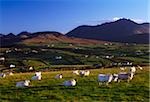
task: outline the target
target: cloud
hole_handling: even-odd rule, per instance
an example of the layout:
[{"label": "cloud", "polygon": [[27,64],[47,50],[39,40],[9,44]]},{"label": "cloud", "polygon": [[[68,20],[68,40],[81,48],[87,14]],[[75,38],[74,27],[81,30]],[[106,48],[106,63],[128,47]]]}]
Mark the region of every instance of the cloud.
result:
[{"label": "cloud", "polygon": [[[129,19],[137,23],[144,23],[145,21],[141,19],[133,18],[135,19],[131,18],[127,18],[125,19]],[[111,19],[113,20],[111,21],[116,21],[123,18],[123,17],[115,17]],[[126,17],[124,17],[124,18],[125,18]]]},{"label": "cloud", "polygon": [[133,21],[139,23],[144,23],[145,21],[141,19],[130,19]]},{"label": "cloud", "polygon": [[115,21],[121,19],[123,18],[121,17],[115,17],[111,20]]},{"label": "cloud", "polygon": [[92,25],[93,26],[103,24],[101,23],[111,22],[113,20],[109,20],[105,19],[107,20],[91,20],[87,21],[89,20],[85,21],[80,21],[76,22],[76,24],[81,25]]},{"label": "cloud", "polygon": [[108,19],[104,20],[97,20],[89,21],[88,23],[95,25],[96,24],[100,24],[108,22],[111,22],[111,20],[106,20]]},{"label": "cloud", "polygon": [[113,18],[109,19],[95,20],[97,19],[92,20],[78,21],[76,22],[75,26],[80,25],[89,25],[93,26],[103,24],[104,23],[117,21],[117,20],[125,18],[125,19],[129,19],[137,23],[142,23],[147,22],[141,19],[138,19],[134,18],[133,20],[133,18],[119,17],[115,17]]}]

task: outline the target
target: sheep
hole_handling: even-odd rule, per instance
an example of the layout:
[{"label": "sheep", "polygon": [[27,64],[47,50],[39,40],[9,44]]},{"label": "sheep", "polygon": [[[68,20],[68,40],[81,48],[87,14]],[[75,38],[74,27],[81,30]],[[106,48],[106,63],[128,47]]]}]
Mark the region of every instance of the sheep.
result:
[{"label": "sheep", "polygon": [[80,73],[80,76],[89,76],[90,72],[91,71],[87,70],[85,71],[80,71],[79,75]]},{"label": "sheep", "polygon": [[30,66],[29,69],[31,72],[33,69],[33,67]]},{"label": "sheep", "polygon": [[11,63],[9,67],[11,68],[15,68],[16,66],[12,64]]},{"label": "sheep", "polygon": [[85,58],[88,58],[90,56],[86,55],[85,54]]},{"label": "sheep", "polygon": [[99,57],[100,56],[96,56],[97,60]]},{"label": "sheep", "polygon": [[42,72],[35,72],[35,76],[32,77],[31,80],[41,80],[41,76],[42,78],[41,73]]},{"label": "sheep", "polygon": [[125,72],[121,72],[123,73],[115,74],[114,77],[114,81],[116,81],[120,82],[122,80],[127,80],[127,82],[128,82],[133,79],[134,73],[132,72],[129,73]]},{"label": "sheep", "polygon": [[77,80],[73,79],[71,80],[70,80],[63,82],[63,85],[66,86],[75,86],[76,85],[76,81]]},{"label": "sheep", "polygon": [[112,80],[113,79],[113,75],[111,74],[99,74],[98,77],[98,81],[100,86],[102,83],[106,83],[107,86]]},{"label": "sheep", "polygon": [[79,72],[80,76],[84,76],[85,71],[81,71]]},{"label": "sheep", "polygon": [[73,71],[73,74],[79,75],[79,71],[78,70],[74,70],[76,71]]},{"label": "sheep", "polygon": [[33,80],[41,80],[41,76],[34,76],[30,79]]},{"label": "sheep", "polygon": [[6,74],[11,76],[12,75],[14,74],[11,72],[7,72]]},{"label": "sheep", "polygon": [[141,70],[143,70],[143,68],[142,67],[138,65],[137,67]]},{"label": "sheep", "polygon": [[51,43],[51,47],[54,47],[56,45],[52,44]]},{"label": "sheep", "polygon": [[89,76],[90,72],[89,70],[88,70],[84,72],[84,76]]},{"label": "sheep", "polygon": [[125,69],[126,71],[126,67],[120,67],[120,70],[124,71]]},{"label": "sheep", "polygon": [[62,74],[58,74],[54,77],[57,79],[62,79],[63,78]]},{"label": "sheep", "polygon": [[37,50],[33,50],[30,52],[34,53],[38,53],[38,51]]},{"label": "sheep", "polygon": [[12,52],[12,50],[6,50],[6,53],[8,53]]},{"label": "sheep", "polygon": [[41,76],[41,72],[35,72],[35,76]]},{"label": "sheep", "polygon": [[136,70],[136,68],[134,66],[130,68],[130,72],[134,74],[135,74]]},{"label": "sheep", "polygon": [[4,73],[0,73],[0,77],[5,78],[6,76],[6,74]]},{"label": "sheep", "polygon": [[16,87],[28,87],[30,82],[30,80],[24,80],[26,81],[21,81],[16,83]]},{"label": "sheep", "polygon": [[118,74],[113,74],[113,81],[116,82],[118,81]]},{"label": "sheep", "polygon": [[5,57],[0,57],[0,61],[5,61]]},{"label": "sheep", "polygon": [[55,56],[56,61],[57,60],[61,60],[62,58],[62,56]]}]

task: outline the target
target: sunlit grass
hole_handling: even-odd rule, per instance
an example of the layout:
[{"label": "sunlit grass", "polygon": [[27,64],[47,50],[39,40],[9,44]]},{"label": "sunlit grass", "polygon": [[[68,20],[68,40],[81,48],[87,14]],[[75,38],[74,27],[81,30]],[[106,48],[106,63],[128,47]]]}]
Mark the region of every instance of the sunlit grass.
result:
[{"label": "sunlit grass", "polygon": [[[37,101],[37,102],[41,101],[56,102],[71,102],[69,101],[76,102],[85,102],[85,101],[89,102],[96,101],[100,102],[109,101],[133,101],[148,102],[149,100],[149,68],[145,66],[144,70],[138,70],[133,80],[129,83],[128,84],[125,80],[119,83],[115,83],[113,82],[107,86],[103,85],[104,86],[99,86],[97,81],[97,77],[99,73],[117,73],[121,71],[117,68],[101,69],[90,70],[90,76],[86,77],[80,77],[72,74],[72,71],[66,71],[46,72],[42,72],[42,80],[40,81],[31,81],[30,87],[26,88],[16,88],[15,86],[16,82],[28,79],[30,80],[34,73],[17,73],[12,76],[8,76],[5,78],[0,78],[0,100],[6,102],[14,102],[12,101],[21,102],[25,101],[29,102],[33,102]],[[74,77],[77,81],[77,85],[74,87],[67,87],[59,85],[65,80],[72,79],[73,79]],[[55,75],[62,73],[63,75],[63,79],[54,79]]]}]

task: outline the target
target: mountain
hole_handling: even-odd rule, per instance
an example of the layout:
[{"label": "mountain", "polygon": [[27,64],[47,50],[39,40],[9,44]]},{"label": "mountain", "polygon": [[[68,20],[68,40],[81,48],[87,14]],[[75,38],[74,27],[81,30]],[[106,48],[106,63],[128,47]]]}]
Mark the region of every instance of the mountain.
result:
[{"label": "mountain", "polygon": [[72,37],[68,37],[58,32],[50,31],[39,32],[31,33],[25,31],[23,32],[22,32],[17,35],[15,35],[11,33],[7,35],[0,34],[0,39],[1,41],[0,46],[11,46],[19,43],[24,44],[40,44],[55,43],[65,43],[80,44],[97,44],[104,43],[104,41],[100,41],[87,39],[76,38]]},{"label": "mountain", "polygon": [[104,41],[100,41],[87,39],[80,38],[68,37],[58,32],[35,32],[37,33],[33,33],[32,36],[31,36],[28,38],[22,41],[22,43],[26,44],[33,43],[31,44],[35,43],[33,44],[46,43],[65,43],[80,44],[93,44],[104,43]]},{"label": "mountain", "polygon": [[100,40],[111,41],[120,42],[137,43],[149,43],[149,23],[147,23],[139,24],[134,22],[129,19],[121,19],[113,22],[105,23],[100,25],[94,26],[88,26],[86,25],[80,26],[67,33],[66,35],[70,37],[75,37],[82,38],[93,39]]},{"label": "mountain", "polygon": [[135,43],[149,43],[149,23],[145,23],[139,24],[132,21],[128,19],[121,19],[113,22],[105,23],[95,26],[88,26],[86,25],[80,26],[67,33],[68,34],[64,35],[58,32],[52,31],[47,31],[31,33],[26,31],[24,31],[16,35],[12,33],[10,33],[6,35],[0,33],[0,46],[11,46],[20,43],[27,44],[31,43],[29,44],[36,43],[34,44],[47,43],[59,43],[57,42],[64,43],[85,44],[93,44],[104,43],[104,41],[122,42]]},{"label": "mountain", "polygon": [[17,36],[12,33],[10,33],[6,35],[1,34],[0,39],[0,47],[3,46],[10,46],[16,43],[17,41],[18,43],[21,39]]},{"label": "mountain", "polygon": [[22,39],[25,39],[30,37],[31,35],[31,33],[26,31],[22,31],[24,32],[19,33],[17,36]]}]

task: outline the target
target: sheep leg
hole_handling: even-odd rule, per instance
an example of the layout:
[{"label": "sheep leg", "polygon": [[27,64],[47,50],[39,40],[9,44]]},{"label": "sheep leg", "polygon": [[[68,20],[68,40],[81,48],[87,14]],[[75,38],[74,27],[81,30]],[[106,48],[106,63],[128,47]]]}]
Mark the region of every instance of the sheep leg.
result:
[{"label": "sheep leg", "polygon": [[99,81],[99,86],[102,85],[101,81],[100,83]]},{"label": "sheep leg", "polygon": [[130,79],[128,79],[127,81],[129,84],[130,80]]},{"label": "sheep leg", "polygon": [[118,83],[120,83],[120,80],[118,78]]},{"label": "sheep leg", "polygon": [[108,86],[109,82],[106,82],[106,86]]}]

